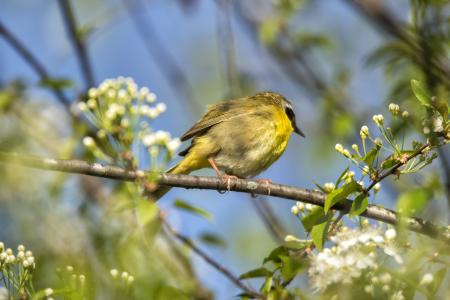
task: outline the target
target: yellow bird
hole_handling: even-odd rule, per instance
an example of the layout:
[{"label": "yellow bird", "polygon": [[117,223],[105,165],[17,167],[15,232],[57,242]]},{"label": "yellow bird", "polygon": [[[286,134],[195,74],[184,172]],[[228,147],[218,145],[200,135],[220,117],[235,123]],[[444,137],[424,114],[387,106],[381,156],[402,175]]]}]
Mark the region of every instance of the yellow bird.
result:
[{"label": "yellow bird", "polygon": [[[291,103],[280,94],[272,92],[262,92],[253,96],[223,101],[209,106],[206,114],[185,133],[181,137],[182,142],[192,138],[191,145],[178,154],[184,157],[179,163],[167,171],[167,173],[178,174],[188,174],[199,169],[211,167],[215,170],[218,176],[229,182],[230,178],[251,178],[265,170],[281,156],[285,149],[293,131],[304,137],[303,132],[296,126],[296,118]],[[171,189],[167,186],[159,186],[151,195],[157,200]]]}]

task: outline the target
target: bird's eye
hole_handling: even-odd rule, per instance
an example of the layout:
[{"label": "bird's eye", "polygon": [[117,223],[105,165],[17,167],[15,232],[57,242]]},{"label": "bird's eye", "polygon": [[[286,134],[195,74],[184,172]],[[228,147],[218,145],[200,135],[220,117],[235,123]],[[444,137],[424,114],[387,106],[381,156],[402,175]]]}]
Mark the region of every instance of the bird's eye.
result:
[{"label": "bird's eye", "polygon": [[288,117],[291,121],[295,120],[295,115],[291,107],[287,106],[285,108],[285,112]]}]

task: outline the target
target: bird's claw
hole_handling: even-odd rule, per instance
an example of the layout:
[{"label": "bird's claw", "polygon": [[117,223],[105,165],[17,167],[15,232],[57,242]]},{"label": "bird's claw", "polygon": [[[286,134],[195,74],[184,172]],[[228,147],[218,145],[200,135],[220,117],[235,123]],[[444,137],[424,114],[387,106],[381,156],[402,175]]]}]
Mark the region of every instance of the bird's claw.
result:
[{"label": "bird's claw", "polygon": [[270,195],[271,193],[270,184],[272,184],[272,180],[270,179],[257,179],[256,181],[260,183],[263,183],[267,185],[267,194]]},{"label": "bird's claw", "polygon": [[231,189],[231,182],[232,178],[234,180],[240,179],[238,177],[233,175],[223,174],[221,177],[224,182],[226,181],[227,185],[227,190],[230,191]]}]

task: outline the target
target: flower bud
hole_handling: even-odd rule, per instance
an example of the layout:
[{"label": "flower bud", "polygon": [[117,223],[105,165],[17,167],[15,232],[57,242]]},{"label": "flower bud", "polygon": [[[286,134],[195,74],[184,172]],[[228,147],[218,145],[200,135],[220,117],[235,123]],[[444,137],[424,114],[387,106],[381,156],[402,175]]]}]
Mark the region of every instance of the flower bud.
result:
[{"label": "flower bud", "polygon": [[395,229],[391,228],[387,230],[386,229],[385,236],[387,240],[391,240],[395,239],[397,234]]},{"label": "flower bud", "polygon": [[120,272],[116,269],[112,269],[110,270],[110,274],[113,278],[117,278],[119,273]]},{"label": "flower bud", "polygon": [[373,189],[375,193],[379,192],[380,188],[381,188],[381,184],[379,182],[377,183],[373,186]]},{"label": "flower bud", "polygon": [[335,184],[331,182],[328,182],[323,185],[323,189],[324,189],[326,193],[328,193],[332,192],[335,188]]},{"label": "flower bud", "polygon": [[426,273],[422,278],[419,284],[420,285],[427,285],[431,283],[434,279],[433,275],[430,273]]},{"label": "flower bud", "polygon": [[374,123],[379,127],[382,127],[384,122],[384,116],[380,114],[376,115],[374,115],[373,118]]},{"label": "flower bud", "polygon": [[368,136],[369,138],[369,130],[367,126],[362,126],[360,132],[361,139],[363,139],[363,140],[367,138]]},{"label": "flower bud", "polygon": [[52,295],[53,293],[53,289],[49,288],[47,288],[44,290],[44,294],[48,297]]},{"label": "flower bud", "polygon": [[393,116],[397,116],[399,114],[400,110],[400,109],[399,105],[394,103],[390,103],[388,107],[389,110]]},{"label": "flower bud", "polygon": [[340,144],[336,144],[335,146],[335,150],[340,153],[343,153],[344,149],[342,145]]},{"label": "flower bud", "polygon": [[83,138],[83,143],[86,148],[91,149],[95,147],[95,142],[93,138],[89,136],[87,136]]}]

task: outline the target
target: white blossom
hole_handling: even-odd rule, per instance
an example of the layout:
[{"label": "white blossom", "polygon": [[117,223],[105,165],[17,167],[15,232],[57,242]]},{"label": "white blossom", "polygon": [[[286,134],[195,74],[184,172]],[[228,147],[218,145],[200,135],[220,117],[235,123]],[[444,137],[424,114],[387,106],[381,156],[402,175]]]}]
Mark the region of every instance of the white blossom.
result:
[{"label": "white blossom", "polygon": [[119,276],[119,271],[116,269],[112,269],[110,270],[110,274],[113,278],[117,278],[118,274]]},{"label": "white blossom", "polygon": [[399,105],[394,103],[390,103],[388,107],[389,111],[393,114],[392,115],[396,116],[398,115],[400,111],[400,107]]},{"label": "white blossom", "polygon": [[87,136],[83,138],[83,143],[86,148],[91,148],[95,147],[95,142],[93,138],[89,136]]},{"label": "white blossom", "polygon": [[382,127],[384,122],[384,116],[380,114],[376,115],[374,115],[373,118],[374,123],[379,127]]},{"label": "white blossom", "polygon": [[360,135],[363,140],[367,138],[368,136],[369,138],[369,131],[368,127],[364,125],[364,126],[361,127],[360,131]]},{"label": "white blossom", "polygon": [[331,182],[328,182],[323,185],[323,190],[324,188],[325,192],[329,193],[333,191],[335,188],[335,184]]},{"label": "white blossom", "polygon": [[422,278],[419,284],[422,285],[427,285],[431,283],[434,279],[433,275],[430,273],[426,273]]},{"label": "white blossom", "polygon": [[375,193],[379,192],[380,188],[381,190],[381,185],[379,182],[377,183],[373,186],[373,189]]},{"label": "white blossom", "polygon": [[344,149],[342,145],[340,144],[336,144],[335,146],[335,150],[339,152],[339,153],[343,153]]},{"label": "white blossom", "polygon": [[[356,280],[369,271],[374,271],[378,269],[378,257],[376,249],[383,249],[386,254],[393,257],[397,261],[396,256],[399,256],[395,248],[390,241],[384,238],[385,234],[379,229],[367,226],[360,229],[349,229],[344,231],[340,231],[330,238],[334,245],[332,248],[326,248],[317,253],[313,252],[311,255],[311,263],[308,272],[313,288],[322,291],[332,284],[346,283],[350,283]],[[391,279],[390,274],[386,273],[381,276],[380,280],[383,284],[387,284]],[[366,292],[370,293],[373,289],[367,288]],[[372,282],[376,283],[373,277]]]},{"label": "white blossom", "polygon": [[49,288],[47,288],[44,290],[44,294],[48,297],[52,295],[53,293],[53,289]]},{"label": "white blossom", "polygon": [[178,149],[181,144],[181,143],[180,139],[176,138],[174,139],[173,139],[168,143],[167,144],[168,151],[173,153],[174,152]]},{"label": "white blossom", "polygon": [[303,211],[305,207],[305,204],[303,202],[297,201],[296,204],[297,208],[301,211]]},{"label": "white blossom", "polygon": [[391,240],[395,239],[397,234],[395,229],[391,228],[387,230],[386,229],[385,235],[386,239]]},{"label": "white blossom", "polygon": [[444,121],[442,116],[438,115],[439,116],[434,116],[432,119],[432,124],[433,132],[442,132],[444,129]]},{"label": "white blossom", "polygon": [[165,112],[167,108],[165,103],[161,102],[156,105],[156,110],[160,113],[161,113]]}]

